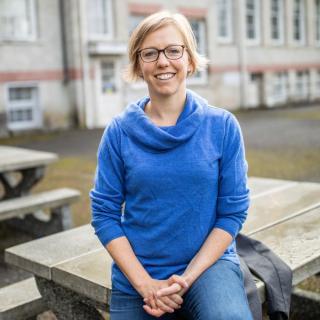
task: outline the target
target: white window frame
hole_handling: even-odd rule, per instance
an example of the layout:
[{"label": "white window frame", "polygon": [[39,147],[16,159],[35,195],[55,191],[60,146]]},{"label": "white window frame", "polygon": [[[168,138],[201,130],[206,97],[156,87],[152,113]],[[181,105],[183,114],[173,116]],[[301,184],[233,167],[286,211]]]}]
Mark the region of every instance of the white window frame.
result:
[{"label": "white window frame", "polygon": [[320,97],[320,70],[317,70],[316,75],[316,92],[318,92],[317,98],[318,97]]},{"label": "white window frame", "polygon": [[[147,15],[140,14],[136,14],[132,13],[129,17],[129,23],[128,27],[129,33],[130,35],[134,29],[143,19],[147,17]],[[147,85],[143,79],[139,80],[136,81],[132,83],[130,83],[130,87],[135,90],[138,90],[143,89],[147,90]],[[139,22],[137,23],[132,23],[132,20],[130,19],[135,19],[135,22]]]},{"label": "white window frame", "polygon": [[[26,15],[29,15],[29,22],[30,33],[27,35],[21,35],[21,33],[15,34],[1,34],[0,32],[0,41],[35,41],[37,38],[36,17],[36,11],[35,0],[23,0],[26,1],[26,5],[27,9],[30,12],[26,12]],[[9,19],[9,17],[1,16],[0,14],[0,29],[3,22],[4,25],[6,23],[1,21],[3,19]],[[11,0],[6,0],[9,1]]]},{"label": "white window frame", "polygon": [[[298,0],[294,0],[293,5],[293,19],[292,23],[293,23],[292,27],[293,33],[292,35],[293,41],[296,45],[304,45],[306,40],[306,33],[305,35],[306,28],[305,9],[305,4],[304,0]],[[298,16],[300,23],[299,34],[300,32],[300,38],[299,40],[295,39],[295,25],[296,13],[296,9],[299,9]],[[300,7],[296,8],[296,2],[297,1],[299,1],[299,6]]]},{"label": "white window frame", "polygon": [[[250,45],[256,45],[260,44],[261,38],[261,28],[260,24],[261,18],[261,5],[260,0],[246,0],[245,3],[245,21],[246,29],[245,27],[246,32],[246,36],[247,44]],[[248,13],[247,2],[249,1],[253,1],[254,7],[254,11],[252,12],[253,16],[254,24],[254,29],[255,37],[253,38],[249,38],[248,35],[248,24],[247,19]]]},{"label": "white window frame", "polygon": [[[195,23],[199,23],[199,36],[200,34],[199,40],[197,43],[197,50],[200,54],[205,55],[206,55],[207,51],[207,44],[206,46],[207,40],[206,21],[203,19],[189,18],[189,21],[191,25],[195,22]],[[203,85],[208,83],[208,78],[207,69],[200,71],[195,74],[192,76],[187,78],[187,83],[190,85]]]},{"label": "white window frame", "polygon": [[[14,82],[6,84],[4,87],[5,91],[5,96],[6,110],[8,122],[7,123],[8,129],[13,131],[33,129],[40,128],[42,127],[42,114],[40,100],[40,85],[36,82]],[[18,106],[23,106],[30,101],[24,101],[14,102],[10,101],[9,93],[10,89],[14,89],[17,88],[35,88],[37,96],[35,98],[35,102],[32,107],[33,115],[33,119],[30,121],[9,122],[9,114],[11,110]]]},{"label": "white window frame", "polygon": [[[218,42],[224,44],[231,43],[233,40],[233,0],[218,0],[217,3],[217,36]],[[222,28],[222,24],[224,24],[223,28],[224,27],[226,31],[226,35],[221,35],[220,32],[220,28]],[[222,19],[225,15],[226,19],[222,21]]]},{"label": "white window frame", "polygon": [[89,4],[91,0],[86,0],[86,4],[87,24],[87,28],[88,38],[91,40],[111,40],[113,37],[114,30],[113,29],[113,11],[112,0],[101,0],[105,2],[106,11],[104,17],[107,18],[107,27],[108,33],[94,33],[90,31],[91,22],[90,19],[90,9]]},{"label": "white window frame", "polygon": [[310,92],[310,74],[308,70],[303,70],[305,71],[297,71],[296,74],[295,88],[296,96],[298,100],[306,100],[309,98]]},{"label": "white window frame", "polygon": [[[284,42],[284,0],[275,0],[270,0],[270,37],[273,44],[278,45],[282,45]],[[274,17],[278,20],[278,28],[277,33],[278,31],[279,38],[273,38],[273,26],[274,28],[272,21]],[[273,12],[272,7],[272,3],[273,1],[277,1],[278,3],[278,10],[277,12]]]},{"label": "white window frame", "polygon": [[272,95],[274,104],[275,103],[283,103],[287,101],[288,95],[288,73],[284,71],[283,72],[279,72],[274,74],[273,91]]},{"label": "white window frame", "polygon": [[320,46],[320,0],[315,0],[314,4],[315,6],[315,38],[315,42],[317,46]]}]

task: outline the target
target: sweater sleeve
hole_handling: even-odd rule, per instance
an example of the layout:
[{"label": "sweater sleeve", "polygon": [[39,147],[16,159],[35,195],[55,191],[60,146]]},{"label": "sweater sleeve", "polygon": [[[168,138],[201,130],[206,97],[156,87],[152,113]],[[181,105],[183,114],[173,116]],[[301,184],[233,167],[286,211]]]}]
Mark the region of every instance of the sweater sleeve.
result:
[{"label": "sweater sleeve", "polygon": [[215,227],[226,230],[234,239],[241,229],[246,218],[249,205],[249,191],[247,187],[247,172],[248,166],[245,157],[244,143],[239,123],[231,113],[227,113],[222,149],[222,152],[219,164],[219,188],[217,202],[217,219],[215,225]]},{"label": "sweater sleeve", "polygon": [[125,235],[121,226],[121,210],[124,199],[124,168],[123,161],[120,154],[120,142],[118,130],[116,122],[114,120],[106,129],[103,135],[98,149],[97,160],[97,166],[94,186],[90,193],[91,203],[92,219],[91,223],[100,242],[105,246],[112,240]]}]

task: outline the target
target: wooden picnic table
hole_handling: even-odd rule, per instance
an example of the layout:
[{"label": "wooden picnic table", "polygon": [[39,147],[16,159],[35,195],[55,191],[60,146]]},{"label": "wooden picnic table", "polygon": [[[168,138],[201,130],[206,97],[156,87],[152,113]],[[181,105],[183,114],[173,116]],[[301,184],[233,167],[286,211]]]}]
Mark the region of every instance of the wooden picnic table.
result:
[{"label": "wooden picnic table", "polygon": [[[5,261],[26,270],[34,274],[39,290],[48,306],[63,319],[102,319],[96,308],[108,310],[111,290],[111,267],[112,259],[97,239],[91,226],[86,225],[80,227],[7,249],[5,253]],[[251,177],[249,181],[252,201],[249,211],[248,218],[242,230],[243,233],[261,241],[268,246],[288,264],[293,271],[293,286],[320,271],[320,184]],[[262,301],[265,300],[264,284],[258,280],[257,285]]]},{"label": "wooden picnic table", "polygon": [[3,188],[4,192],[0,197],[0,201],[3,200],[18,197],[29,193],[32,187],[43,178],[46,166],[58,160],[58,156],[53,153],[39,151],[9,146],[0,146],[0,182]]}]

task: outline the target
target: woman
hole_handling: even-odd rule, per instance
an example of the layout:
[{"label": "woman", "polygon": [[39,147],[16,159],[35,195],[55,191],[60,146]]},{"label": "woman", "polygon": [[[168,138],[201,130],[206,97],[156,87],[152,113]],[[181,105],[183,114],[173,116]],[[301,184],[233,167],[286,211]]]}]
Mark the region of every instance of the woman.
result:
[{"label": "woman", "polygon": [[205,65],[206,60],[197,53],[194,36],[186,18],[179,14],[160,12],[146,18],[132,33],[129,45],[129,64],[128,74],[131,79],[141,78],[147,83],[149,95],[137,102],[130,104],[122,114],[114,118],[105,131],[98,150],[98,163],[94,188],[91,192],[92,208],[92,224],[98,237],[113,258],[112,277],[112,293],[110,310],[111,320],[134,319],[177,319],[182,317],[188,319],[252,319],[244,289],[243,280],[235,247],[234,239],[245,220],[249,202],[248,191],[246,184],[247,165],[245,160],[242,136],[238,123],[230,113],[222,109],[209,106],[205,100],[186,88],[186,78]]}]

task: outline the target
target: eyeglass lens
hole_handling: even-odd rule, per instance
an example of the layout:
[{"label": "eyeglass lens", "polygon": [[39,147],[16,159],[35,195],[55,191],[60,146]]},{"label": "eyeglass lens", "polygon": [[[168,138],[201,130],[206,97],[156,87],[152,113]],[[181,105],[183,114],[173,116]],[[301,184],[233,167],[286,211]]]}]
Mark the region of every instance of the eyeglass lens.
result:
[{"label": "eyeglass lens", "polygon": [[184,47],[179,45],[172,45],[174,46],[169,46],[162,50],[159,50],[155,48],[147,48],[140,51],[140,55],[143,61],[148,62],[156,61],[158,58],[160,54],[160,52],[164,52],[165,56],[169,59],[173,60],[181,58],[183,54]]}]

